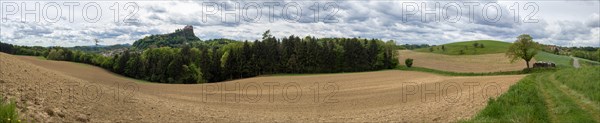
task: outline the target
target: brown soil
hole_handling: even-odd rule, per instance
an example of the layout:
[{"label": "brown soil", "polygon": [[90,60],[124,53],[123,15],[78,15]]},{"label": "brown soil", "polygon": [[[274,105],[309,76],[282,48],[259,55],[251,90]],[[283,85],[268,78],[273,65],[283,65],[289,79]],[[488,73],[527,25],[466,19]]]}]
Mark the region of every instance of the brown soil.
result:
[{"label": "brown soil", "polygon": [[[521,70],[526,68],[525,62],[521,60],[514,63],[510,63],[509,58],[506,57],[504,53],[493,54],[473,55],[445,55],[441,54],[429,53],[418,52],[407,50],[399,50],[399,57],[401,65],[405,65],[404,62],[405,59],[410,58],[414,59],[413,66],[423,67],[428,68],[447,71],[458,72],[488,72],[511,71]],[[534,58],[530,63],[532,65],[536,62]]]},{"label": "brown soil", "polygon": [[506,91],[510,85],[521,79],[524,75],[465,77],[451,77],[419,72],[398,71],[394,70],[386,71],[340,74],[330,74],[299,76],[266,76],[225,82],[193,85],[182,85],[147,83],[119,76],[97,67],[77,63],[43,60],[33,57],[7,55],[0,53],[0,82],[3,97],[16,99],[22,116],[27,120],[47,122],[190,122],[336,122],[344,121],[349,122],[395,122],[401,121],[414,122],[449,122],[470,117],[485,106],[487,99],[498,95]]}]

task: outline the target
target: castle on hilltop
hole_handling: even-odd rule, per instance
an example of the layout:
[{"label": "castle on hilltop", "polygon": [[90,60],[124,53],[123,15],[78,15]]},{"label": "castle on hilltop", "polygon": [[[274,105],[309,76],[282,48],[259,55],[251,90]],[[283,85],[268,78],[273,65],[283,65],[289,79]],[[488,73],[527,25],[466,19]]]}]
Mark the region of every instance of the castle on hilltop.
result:
[{"label": "castle on hilltop", "polygon": [[191,25],[186,25],[183,29],[183,31],[188,32],[192,32],[193,35],[193,26]]}]

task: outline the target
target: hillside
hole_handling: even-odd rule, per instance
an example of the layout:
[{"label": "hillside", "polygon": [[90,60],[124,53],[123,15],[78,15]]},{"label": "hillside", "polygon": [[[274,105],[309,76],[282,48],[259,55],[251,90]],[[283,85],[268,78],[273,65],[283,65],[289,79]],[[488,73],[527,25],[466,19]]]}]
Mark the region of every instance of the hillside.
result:
[{"label": "hillside", "polygon": [[149,47],[164,47],[162,46],[176,47],[193,42],[202,41],[197,37],[196,37],[193,31],[193,27],[188,25],[183,28],[184,29],[179,29],[172,33],[167,34],[155,35],[148,36],[138,40],[133,43],[133,47],[135,47],[139,49],[145,49]]},{"label": "hillside", "polygon": [[[427,48],[422,48],[416,49],[413,51],[423,52],[434,53],[450,55],[473,55],[486,54],[503,53],[507,50],[510,45],[510,43],[506,42],[491,40],[476,40],[472,41],[456,42],[453,43],[445,44],[431,47]],[[476,48],[474,44],[478,44]]]},{"label": "hillside", "polygon": [[[457,72],[469,72],[482,73],[489,72],[512,71],[516,71],[524,69],[527,66],[523,60],[516,61],[515,63],[510,63],[509,57],[506,57],[504,53],[485,54],[477,55],[446,55],[433,53],[417,52],[409,50],[399,50],[399,58],[401,65],[405,65],[404,60],[409,58],[414,59],[413,66],[446,71]],[[530,62],[531,65],[536,61],[537,57]]]},{"label": "hillside", "polygon": [[[0,93],[4,99],[15,101],[19,116],[23,122],[142,122],[140,121],[168,122],[179,121],[161,118],[183,107],[171,103],[157,102],[158,98],[137,93],[135,89],[136,85],[129,83],[115,83],[119,81],[107,81],[103,82],[80,78],[71,76],[62,72],[38,66],[21,59],[17,56],[0,53]],[[180,119],[188,117],[195,118],[194,113],[179,111],[181,115],[174,115],[170,117],[173,119]],[[91,77],[102,78],[94,71],[81,70],[77,73],[83,73]],[[66,62],[43,60],[45,62],[52,63],[69,63]],[[90,66],[70,62],[71,66]],[[185,119],[186,122],[195,121],[199,121],[200,117],[195,119]],[[97,68],[91,70],[101,71],[105,70]],[[55,66],[60,68],[69,69],[64,66]]]},{"label": "hillside", "polygon": [[[190,85],[143,83],[114,74],[98,67],[70,62],[45,60],[27,56],[14,56],[0,53],[0,81],[0,87],[8,87],[10,91],[2,91],[19,101],[16,105],[35,104],[32,109],[23,110],[24,114],[35,114],[33,115],[24,115],[24,119],[33,119],[40,122],[78,122],[80,114],[82,121],[97,122],[245,122],[272,121],[302,121],[329,122],[343,121],[352,122],[387,122],[454,121],[471,116],[484,107],[489,98],[494,97],[507,90],[507,88],[525,75],[461,77],[443,76],[428,73],[391,70],[385,71],[302,76],[286,76],[256,77],[225,82]],[[445,94],[428,95],[424,97],[419,94],[403,96],[399,93],[412,93],[406,86],[406,82],[415,87],[434,87],[438,84],[444,85],[450,84],[469,89],[444,89]],[[479,93],[491,84],[500,93]],[[90,103],[87,98],[94,97],[97,91],[101,91],[99,98]],[[60,93],[61,89],[65,91],[74,90],[73,95],[65,95],[70,93]],[[229,91],[239,84],[241,91]],[[230,90],[214,90],[214,87],[226,87]],[[240,98],[236,101],[230,95],[235,94]],[[42,100],[38,106],[34,99]],[[482,98],[471,98],[465,94]],[[69,96],[76,98],[69,102]],[[454,101],[439,100],[450,98]],[[65,113],[65,117],[61,118],[61,113]],[[474,82],[478,86],[471,86]],[[428,100],[425,104],[422,99]],[[36,109],[49,109],[48,111]],[[23,109],[27,106],[18,108]]]},{"label": "hillside", "polygon": [[121,49],[126,49],[131,47],[131,44],[117,44],[113,45],[108,45],[90,46],[83,46],[67,47],[67,49],[76,50],[77,50],[94,53],[100,53],[108,51],[116,50]]},{"label": "hillside", "polygon": [[555,63],[558,68],[572,68],[573,66],[571,60],[572,62],[572,58],[568,56],[551,54],[551,53],[540,51],[539,51],[537,55],[533,57],[537,60],[540,61],[548,62],[552,62]]}]

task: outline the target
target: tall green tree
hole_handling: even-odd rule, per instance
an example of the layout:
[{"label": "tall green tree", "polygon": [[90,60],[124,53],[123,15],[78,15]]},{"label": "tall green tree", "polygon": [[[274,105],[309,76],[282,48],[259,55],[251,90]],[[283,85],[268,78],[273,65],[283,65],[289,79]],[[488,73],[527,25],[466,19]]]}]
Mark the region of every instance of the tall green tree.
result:
[{"label": "tall green tree", "polygon": [[201,77],[207,81],[211,81],[211,80],[214,76],[212,72],[210,71],[212,62],[212,58],[209,56],[211,55],[208,49],[209,48],[201,48],[200,51],[200,55],[198,59],[199,64],[198,67],[200,67],[201,71],[203,76]]},{"label": "tall green tree", "polygon": [[525,61],[528,69],[530,68],[529,62],[538,52],[539,49],[540,51],[540,47],[538,43],[533,41],[533,39],[530,35],[526,34],[521,34],[523,35],[518,36],[516,41],[510,46],[506,53],[506,56],[510,58],[510,61],[514,63],[516,61],[521,59]]},{"label": "tall green tree", "polygon": [[253,58],[254,54],[252,48],[252,47],[248,41],[245,41],[242,48],[242,53],[240,61],[241,63],[241,71],[240,71],[243,77],[248,77],[255,76],[253,70],[255,69],[254,64],[255,62]]},{"label": "tall green tree", "polygon": [[216,82],[220,81],[225,80],[223,74],[222,68],[222,64],[221,60],[222,58],[222,54],[223,53],[219,52],[218,48],[214,47],[212,48],[212,52],[211,59],[212,59],[210,63],[211,63],[209,72],[213,75],[212,78],[207,78],[208,80],[212,82]]},{"label": "tall green tree", "polygon": [[191,84],[202,83],[207,82],[202,78],[203,74],[201,71],[199,67],[198,67],[194,64],[190,64],[188,65],[184,65],[182,66],[183,70],[182,77],[181,75],[181,80],[186,84]]},{"label": "tall green tree", "polygon": [[142,69],[143,65],[141,61],[140,56],[137,55],[139,54],[133,54],[131,58],[127,61],[127,63],[125,67],[125,75],[136,78],[140,78],[141,76],[139,75],[143,73]]},{"label": "tall green tree", "polygon": [[126,64],[127,66],[127,61],[129,61],[130,57],[129,51],[128,50],[124,51],[121,55],[116,55],[114,64],[113,63],[113,68],[114,72],[121,74],[123,74],[125,72]]}]

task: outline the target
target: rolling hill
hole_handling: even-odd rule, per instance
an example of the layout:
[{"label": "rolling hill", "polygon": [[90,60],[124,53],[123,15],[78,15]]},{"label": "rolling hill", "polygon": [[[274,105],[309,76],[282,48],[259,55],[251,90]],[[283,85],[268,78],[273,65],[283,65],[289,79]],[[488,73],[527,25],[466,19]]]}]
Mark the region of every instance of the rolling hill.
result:
[{"label": "rolling hill", "polygon": [[[409,50],[399,50],[399,56],[400,64],[405,66],[404,60],[409,58],[414,59],[413,66],[446,71],[455,72],[462,72],[467,73],[471,72],[478,73],[494,72],[509,71],[516,71],[521,70],[526,67],[525,61],[521,60],[511,63],[508,57],[507,58],[503,53],[483,54],[479,55],[447,55],[425,52],[417,52]],[[536,60],[534,59],[530,64],[532,65]]]},{"label": "rolling hill", "polygon": [[533,57],[537,60],[540,61],[548,62],[552,62],[555,63],[557,67],[562,68],[572,68],[572,58],[568,56],[558,55],[556,55],[551,53],[540,51],[539,51],[537,55]]},{"label": "rolling hill", "polygon": [[[414,51],[422,52],[435,53],[449,55],[474,55],[485,54],[504,53],[511,43],[499,41],[491,40],[475,40],[471,41],[457,42],[435,46],[428,48],[423,48],[415,49]],[[477,48],[473,45],[477,43]]]},{"label": "rolling hill", "polygon": [[[16,56],[0,53],[0,88],[7,87],[10,91],[1,91],[2,94],[10,95],[20,104],[33,104],[22,112],[24,117],[32,122],[241,122],[276,121],[312,121],[385,122],[455,121],[471,116],[484,107],[488,100],[508,90],[509,86],[525,76],[523,75],[487,76],[465,77],[443,76],[420,72],[390,70],[386,71],[300,76],[270,76],[235,80],[219,83],[209,83],[194,85],[144,83],[114,74],[99,67],[62,61],[44,60],[29,56]],[[440,85],[455,85],[459,88],[470,88],[464,89],[445,88],[443,94],[429,95],[422,95],[409,87],[434,87],[442,89]],[[482,90],[488,90],[491,85],[495,89],[492,93],[478,93]],[[232,89],[241,89],[236,91],[224,90],[213,90],[214,87]],[[267,84],[278,84],[267,90]],[[238,95],[239,99],[231,98],[232,94]],[[416,92],[412,95],[401,95],[399,94]],[[453,101],[442,100],[451,98]],[[67,90],[74,92],[67,94]]]},{"label": "rolling hill", "polygon": [[196,37],[193,31],[193,27],[191,26],[186,26],[182,29],[179,29],[172,33],[159,35],[154,35],[148,36],[138,40],[133,43],[133,47],[135,47],[141,49],[145,49],[151,47],[164,47],[162,46],[176,47],[185,44],[189,44],[187,43],[202,41],[197,37]]}]

